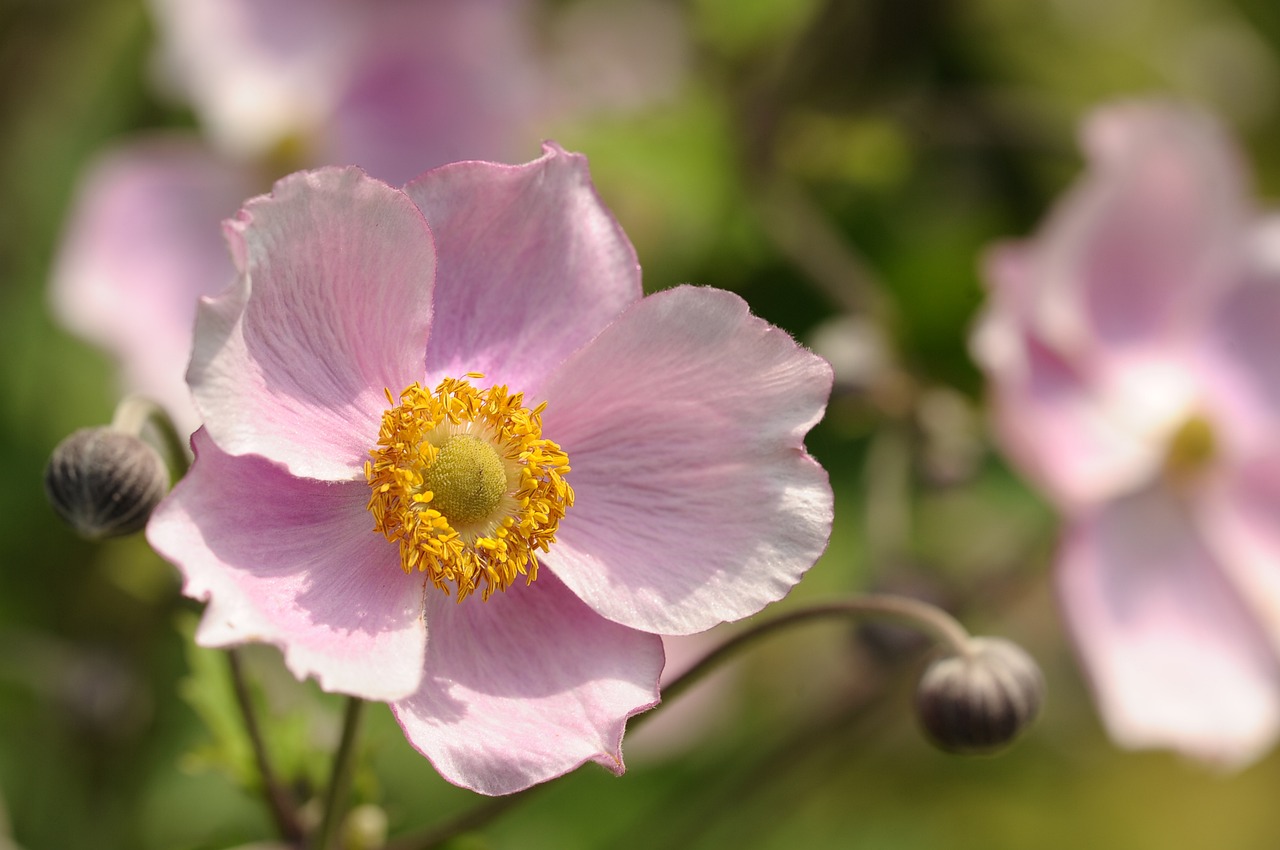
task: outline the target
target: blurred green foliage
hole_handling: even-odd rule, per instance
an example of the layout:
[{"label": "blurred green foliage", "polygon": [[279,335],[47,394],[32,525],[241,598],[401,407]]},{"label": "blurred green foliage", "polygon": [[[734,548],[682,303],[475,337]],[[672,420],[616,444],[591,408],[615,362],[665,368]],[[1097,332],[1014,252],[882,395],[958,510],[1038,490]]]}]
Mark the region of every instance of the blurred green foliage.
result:
[{"label": "blurred green foliage", "polygon": [[[1280,838],[1273,811],[1280,757],[1224,778],[1160,754],[1120,754],[1102,736],[1055,615],[1045,576],[1055,531],[1047,510],[977,442],[977,466],[941,480],[924,464],[930,438],[911,400],[944,386],[978,406],[982,390],[964,341],[981,297],[976,263],[990,241],[1027,232],[1078,167],[1073,127],[1088,107],[1110,97],[1159,92],[1206,102],[1243,136],[1267,192],[1280,194],[1280,6],[1261,0],[692,0],[681,7],[695,46],[693,68],[678,97],[633,114],[565,124],[559,140],[588,154],[601,191],[636,244],[651,290],[686,281],[738,290],[758,313],[805,339],[823,322],[859,303],[859,291],[819,279],[831,238],[858,260],[884,296],[882,317],[902,386],[885,394],[845,388],[809,442],[836,486],[837,524],[829,552],[783,606],[837,592],[913,582],[957,606],[976,629],[1011,635],[1043,660],[1051,691],[1046,716],[1024,743],[1000,759],[961,760],[931,752],[915,732],[907,707],[915,654],[874,654],[847,629],[826,624],[797,631],[737,662],[729,691],[691,733],[696,743],[671,754],[636,736],[623,780],[590,766],[544,789],[457,846],[483,848],[1042,848],[1274,848]],[[49,268],[75,181],[95,151],[142,128],[192,125],[191,115],[155,99],[146,75],[152,32],[140,0],[5,0],[0,6],[0,464],[0,793],[16,845],[27,848],[218,848],[260,840],[271,830],[260,800],[211,764],[245,780],[246,759],[216,655],[187,648],[195,605],[179,596],[176,576],[137,539],[90,546],[60,527],[40,496],[40,472],[50,449],[71,429],[108,420],[115,393],[111,363],[53,325],[45,303]],[[384,707],[373,708],[364,744],[369,768],[355,792],[386,807],[393,835],[439,822],[479,800],[443,782],[405,742]],[[323,772],[303,751],[336,736],[337,703],[305,683],[284,707],[264,689],[274,752],[304,794]],[[271,650],[254,667],[266,684],[286,676]],[[802,222],[791,241],[779,236],[786,222]]]}]

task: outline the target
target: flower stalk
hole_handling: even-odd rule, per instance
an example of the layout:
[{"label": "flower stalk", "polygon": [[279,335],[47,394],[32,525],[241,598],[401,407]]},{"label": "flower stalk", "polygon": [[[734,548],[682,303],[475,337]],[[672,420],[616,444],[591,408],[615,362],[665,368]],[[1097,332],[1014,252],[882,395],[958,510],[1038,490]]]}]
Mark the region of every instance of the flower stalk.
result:
[{"label": "flower stalk", "polygon": [[[185,475],[189,462],[179,436],[166,412],[154,402],[139,396],[130,396],[119,402],[110,425],[78,429],[59,443],[51,455],[44,474],[45,493],[53,509],[81,536],[94,541],[136,533],[146,526],[152,512],[170,488],[171,479]],[[164,447],[159,452],[142,433],[150,422]]]},{"label": "flower stalk", "polygon": [[[785,613],[753,624],[713,650],[692,667],[663,688],[664,704],[681,695],[731,656],[771,634],[811,620],[831,618],[875,619],[893,621],[922,631],[944,647],[951,655],[968,656],[973,638],[956,619],[939,608],[919,600],[892,595],[870,594],[816,604]],[[631,728],[635,728],[650,713],[632,719]]]},{"label": "flower stalk", "polygon": [[352,696],[347,702],[339,746],[335,755],[329,785],[325,796],[323,818],[313,846],[317,850],[332,850],[339,826],[346,809],[346,802],[355,768],[358,732],[366,701]]},{"label": "flower stalk", "polygon": [[140,437],[148,424],[153,427],[160,440],[173,480],[179,479],[185,474],[190,465],[184,438],[180,435],[169,413],[153,400],[140,395],[129,395],[120,401],[115,410],[110,426],[112,430]]},{"label": "flower stalk", "polygon": [[305,833],[297,817],[297,806],[289,791],[280,781],[272,765],[251,699],[239,652],[235,647],[226,652],[236,699],[260,776],[264,797],[281,837],[287,841],[299,842]]}]

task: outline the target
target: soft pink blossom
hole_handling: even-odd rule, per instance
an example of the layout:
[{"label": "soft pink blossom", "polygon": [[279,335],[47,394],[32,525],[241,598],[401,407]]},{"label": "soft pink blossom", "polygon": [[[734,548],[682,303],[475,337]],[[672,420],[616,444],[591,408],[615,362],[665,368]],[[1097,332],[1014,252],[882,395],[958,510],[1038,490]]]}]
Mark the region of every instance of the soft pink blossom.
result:
[{"label": "soft pink blossom", "polygon": [[155,76],[162,87],[192,105],[218,151],[240,158],[255,158],[301,144],[310,163],[359,163],[377,177],[400,183],[431,165],[463,159],[507,160],[527,154],[523,144],[555,123],[595,112],[633,112],[677,93],[692,60],[683,13],[670,3],[643,0],[561,4],[516,0],[151,0],[161,40]]},{"label": "soft pink blossom", "polygon": [[527,135],[517,131],[535,116],[542,71],[535,55],[531,0],[239,0],[151,0],[160,35],[156,76],[159,83],[193,106],[208,136],[221,153],[243,160],[273,155],[283,147],[311,163],[359,164],[375,176],[400,184],[431,166],[461,159],[505,159],[522,154]]},{"label": "soft pink blossom", "polygon": [[194,137],[174,134],[154,136],[103,154],[81,183],[78,198],[65,226],[62,244],[54,265],[51,294],[54,312],[66,328],[107,351],[121,364],[121,382],[128,391],[142,393],[162,404],[185,433],[190,434],[199,424],[182,375],[190,355],[192,326],[199,297],[226,288],[234,274],[216,223],[235,211],[242,199],[258,190],[253,173],[239,164],[216,157]]},{"label": "soft pink blossom", "polygon": [[[804,451],[803,436],[822,414],[832,381],[829,367],[727,292],[685,286],[642,298],[635,252],[591,188],[584,159],[549,145],[543,157],[522,167],[469,161],[435,169],[397,191],[354,168],[329,168],[286,177],[225,225],[238,277],[233,288],[201,305],[189,381],[205,426],[194,437],[195,465],[153,516],[147,538],[185,575],[185,593],[209,602],[196,639],[207,647],[262,640],[279,645],[295,675],[316,677],[323,688],[389,702],[407,737],[451,781],[486,794],[509,793],[594,760],[620,774],[625,719],[657,702],[663,655],[660,634],[688,634],[749,615],[786,594],[822,551],[833,510],[826,474]],[[574,498],[533,582],[456,601],[417,572],[404,573],[399,548],[374,530],[366,468],[390,394],[416,381],[425,386],[475,373],[545,406],[541,432],[567,452]]]},{"label": "soft pink blossom", "polygon": [[985,265],[991,297],[975,338],[975,353],[992,379],[996,429],[1007,453],[1056,505],[1067,523],[1055,573],[1061,604],[1111,736],[1127,747],[1166,747],[1230,767],[1248,763],[1271,746],[1280,727],[1280,285],[1276,222],[1260,215],[1247,198],[1247,174],[1232,143],[1212,119],[1197,110],[1163,102],[1126,102],[1100,109],[1086,122],[1082,136],[1089,167],[1033,239],[996,248]]}]

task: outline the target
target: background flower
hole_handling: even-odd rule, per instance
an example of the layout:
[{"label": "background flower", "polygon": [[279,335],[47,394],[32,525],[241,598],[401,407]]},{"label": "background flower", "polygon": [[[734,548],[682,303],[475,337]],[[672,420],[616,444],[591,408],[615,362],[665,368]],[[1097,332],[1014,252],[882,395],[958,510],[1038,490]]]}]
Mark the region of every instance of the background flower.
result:
[{"label": "background flower", "polygon": [[1280,552],[1268,506],[1277,486],[1275,457],[1278,391],[1273,320],[1280,317],[1280,273],[1267,249],[1270,233],[1244,197],[1242,167],[1223,131],[1204,113],[1167,103],[1131,101],[1101,109],[1086,122],[1083,137],[1090,168],[1033,240],[996,249],[989,264],[993,298],[976,337],[976,352],[994,379],[997,424],[1008,450],[1057,502],[1069,522],[1056,570],[1062,603],[1110,731],[1125,746],[1166,746],[1234,766],[1256,759],[1272,744],[1280,721],[1280,673],[1275,652],[1280,631]]},{"label": "background flower", "polygon": [[[192,105],[204,136],[172,132],[135,139],[100,157],[83,179],[53,274],[52,301],[58,320],[118,359],[125,389],[155,397],[177,416],[188,433],[198,425],[182,379],[198,297],[219,292],[232,278],[217,226],[246,196],[265,189],[279,174],[305,165],[354,164],[397,185],[432,167],[457,160],[523,161],[551,125],[585,109],[634,107],[674,87],[683,35],[668,13],[632,9],[628,44],[661,44],[660,81],[655,84],[636,51],[605,56],[560,48],[557,62],[589,61],[599,74],[591,87],[567,85],[540,48],[532,0],[408,0],[272,2],[257,0],[154,0],[152,5],[161,38],[153,72],[159,89]],[[563,22],[587,37],[601,22],[573,14]],[[576,43],[598,46],[603,40],[589,37]],[[609,98],[610,88],[621,89],[624,98]]]},{"label": "background flower", "polygon": [[376,176],[399,184],[433,166],[461,159],[507,159],[526,155],[540,98],[546,97],[533,31],[534,4],[525,0],[480,0],[464,4],[439,0],[375,0],[369,3],[241,0],[152,0],[161,39],[156,71],[157,84],[193,105],[214,148],[232,158],[251,161],[281,155],[308,163],[358,164]]}]

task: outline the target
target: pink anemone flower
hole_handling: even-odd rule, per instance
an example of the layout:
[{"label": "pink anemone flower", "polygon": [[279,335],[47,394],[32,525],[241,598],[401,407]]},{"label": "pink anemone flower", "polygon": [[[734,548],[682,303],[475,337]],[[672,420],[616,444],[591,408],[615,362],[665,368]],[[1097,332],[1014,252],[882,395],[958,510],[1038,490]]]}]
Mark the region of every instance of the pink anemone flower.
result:
[{"label": "pink anemone flower", "polygon": [[1163,747],[1227,767],[1242,766],[1267,751],[1280,727],[1280,313],[1280,231],[1247,200],[1247,176],[1234,148],[1217,123],[1195,109],[1160,102],[1125,102],[1099,110],[1085,123],[1082,139],[1090,167],[1033,239],[996,248],[987,259],[990,301],[975,336],[975,353],[993,381],[995,424],[1006,452],[1055,503],[1066,521],[1055,577],[1062,609],[1111,736],[1126,748]]},{"label": "pink anemone flower", "polygon": [[633,248],[592,190],[584,159],[549,145],[540,159],[519,167],[467,161],[429,171],[399,191],[350,166],[301,173],[279,180],[271,195],[253,199],[224,227],[239,277],[229,290],[201,304],[188,380],[205,426],[194,435],[195,465],[152,516],[147,538],[184,573],[186,594],[209,602],[196,641],[212,648],[260,640],[278,645],[295,676],[315,676],[324,689],[389,702],[409,741],[450,781],[485,794],[510,793],[592,761],[622,773],[621,738],[627,717],[656,704],[663,656],[660,634],[688,634],[749,615],[786,594],[822,552],[833,517],[826,472],[804,451],[803,437],[822,415],[832,380],[828,365],[724,291],[686,286],[643,297]]}]

